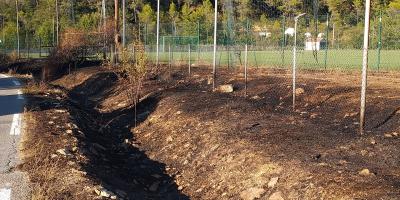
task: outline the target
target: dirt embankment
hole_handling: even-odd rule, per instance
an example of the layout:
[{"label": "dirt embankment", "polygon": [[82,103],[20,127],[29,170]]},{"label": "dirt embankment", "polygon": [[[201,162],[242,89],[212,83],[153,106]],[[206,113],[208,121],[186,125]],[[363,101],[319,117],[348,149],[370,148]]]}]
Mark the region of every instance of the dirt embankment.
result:
[{"label": "dirt embankment", "polygon": [[[138,120],[136,128],[133,113],[124,89],[126,85],[117,75],[106,70],[90,68],[77,71],[54,82],[48,93],[39,93],[32,99],[31,116],[33,121],[46,123],[33,123],[27,149],[26,164],[22,166],[30,172],[43,194],[58,199],[91,199],[100,198],[96,192],[107,192],[120,198],[132,199],[280,199],[396,199],[400,194],[400,151],[397,147],[400,143],[397,135],[399,118],[397,111],[400,103],[396,95],[399,91],[398,74],[379,74],[371,76],[370,83],[367,134],[361,137],[356,134],[358,117],[358,75],[347,73],[331,73],[305,72],[300,75],[296,110],[292,112],[289,74],[283,70],[250,70],[249,97],[244,97],[243,77],[236,71],[221,71],[219,83],[231,83],[236,87],[233,93],[210,92],[211,86],[207,84],[207,70],[195,69],[192,78],[186,79],[186,74],[174,73],[171,81],[149,80],[145,82],[143,95],[157,91],[138,105]],[[66,157],[59,153],[59,149],[68,150]],[[35,166],[46,166],[38,171]]]}]

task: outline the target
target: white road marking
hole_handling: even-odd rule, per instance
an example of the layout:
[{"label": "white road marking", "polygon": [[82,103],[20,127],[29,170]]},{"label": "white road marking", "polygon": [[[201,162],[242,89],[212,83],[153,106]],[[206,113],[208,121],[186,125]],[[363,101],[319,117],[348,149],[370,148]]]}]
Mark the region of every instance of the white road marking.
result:
[{"label": "white road marking", "polygon": [[13,120],[11,125],[10,134],[11,135],[20,135],[21,129],[21,118],[20,114],[14,114],[13,116]]},{"label": "white road marking", "polygon": [[21,94],[23,94],[21,90],[18,90],[17,95],[18,93],[17,99],[24,99],[23,95]]},{"label": "white road marking", "polygon": [[3,188],[1,188],[0,191],[0,200],[10,200],[11,194],[11,189]]},{"label": "white road marking", "polygon": [[22,85],[18,82],[20,81],[13,80],[12,83],[13,81],[14,85],[18,86]]}]

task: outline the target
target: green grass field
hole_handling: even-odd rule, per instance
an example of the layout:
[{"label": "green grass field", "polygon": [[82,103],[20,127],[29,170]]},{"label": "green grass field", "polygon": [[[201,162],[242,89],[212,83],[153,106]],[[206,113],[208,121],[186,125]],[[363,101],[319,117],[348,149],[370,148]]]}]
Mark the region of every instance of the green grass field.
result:
[{"label": "green grass field", "polygon": [[[250,67],[291,67],[293,54],[292,50],[286,50],[284,54],[279,50],[268,50],[264,51],[248,51],[248,62]],[[345,49],[337,50],[328,50],[327,55],[326,69],[330,70],[335,69],[345,70],[358,69],[362,67],[362,50]],[[300,69],[325,69],[325,50],[318,51],[316,58],[314,56],[312,51],[307,51],[299,50],[297,54],[297,64]],[[388,71],[393,70],[400,70],[400,50],[381,50],[381,55],[380,70]],[[244,59],[244,50],[240,54],[230,53],[226,51],[218,51],[217,56],[217,62],[218,66],[226,66],[229,64],[235,66],[240,66],[239,54],[243,65]],[[194,64],[200,63],[203,65],[212,65],[212,51],[204,52],[199,53],[196,51],[191,53],[191,63]],[[173,52],[171,56],[173,64],[184,64],[189,62],[188,57],[188,52]],[[369,50],[369,70],[377,70],[377,62],[378,58],[377,54],[377,50]],[[168,63],[169,57],[169,52],[160,52],[160,62],[164,63]],[[148,54],[151,59],[155,61],[155,51]]]}]

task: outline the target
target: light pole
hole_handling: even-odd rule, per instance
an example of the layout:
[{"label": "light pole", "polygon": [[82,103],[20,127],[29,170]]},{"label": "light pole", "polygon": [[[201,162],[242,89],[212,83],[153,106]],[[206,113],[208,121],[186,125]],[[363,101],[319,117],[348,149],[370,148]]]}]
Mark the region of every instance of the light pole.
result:
[{"label": "light pole", "polygon": [[156,50],[157,48],[156,52],[157,50],[156,57],[156,64],[158,68],[159,62],[159,37],[160,21],[160,0],[157,0],[157,33],[156,44],[157,46]]},{"label": "light pole", "polygon": [[364,35],[363,56],[362,76],[361,91],[361,95],[360,116],[360,132],[361,136],[364,132],[365,120],[365,112],[366,98],[367,78],[368,58],[369,37],[370,19],[370,0],[366,0],[365,7],[365,20]]},{"label": "light pole", "polygon": [[16,0],[16,26],[17,42],[17,55],[19,59],[20,53],[20,45],[19,30],[19,15],[18,0]]},{"label": "light pole", "polygon": [[293,55],[293,60],[292,77],[292,83],[293,89],[292,93],[293,101],[293,111],[295,110],[295,106],[296,92],[296,56],[297,38],[297,27],[298,19],[306,14],[307,13],[303,13],[299,15],[298,15],[294,18],[295,22],[294,35]]},{"label": "light pole", "polygon": [[213,90],[215,90],[215,86],[216,72],[216,60],[217,42],[217,27],[218,7],[218,0],[215,0],[214,17],[214,41],[213,58]]},{"label": "light pole", "polygon": [[125,48],[126,40],[126,7],[125,3],[126,4],[125,0],[122,0],[122,12],[123,22],[122,27],[123,25],[122,32],[122,47]]},{"label": "light pole", "polygon": [[56,40],[58,46],[59,43],[59,11],[58,4],[58,0],[56,0],[55,4],[56,8]]}]

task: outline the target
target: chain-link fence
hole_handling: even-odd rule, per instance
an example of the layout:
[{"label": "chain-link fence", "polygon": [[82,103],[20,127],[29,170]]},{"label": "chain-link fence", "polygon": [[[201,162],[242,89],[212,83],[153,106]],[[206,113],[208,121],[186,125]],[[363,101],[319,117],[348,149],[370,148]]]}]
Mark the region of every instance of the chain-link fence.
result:
[{"label": "chain-link fence", "polygon": [[[279,19],[272,19],[265,23],[248,21],[237,23],[219,22],[217,34],[217,66],[222,67],[239,67],[244,65],[244,55],[245,45],[248,44],[248,67],[278,67],[287,68],[292,65],[294,40],[294,18],[283,17]],[[337,22],[334,17],[327,15],[321,15],[316,18],[312,16],[305,16],[299,19],[297,30],[297,62],[299,68],[308,69],[339,69],[343,70],[350,69],[357,69],[361,67],[362,59],[363,25],[353,26],[345,26]],[[188,64],[200,66],[211,66],[213,62],[213,26],[209,24],[203,24],[196,22],[187,22],[183,23],[162,23],[160,26],[159,63],[177,65]],[[373,17],[371,23],[369,63],[370,70],[400,70],[400,65],[400,33],[400,16],[381,15]],[[156,24],[140,25],[141,39],[150,58],[155,62],[156,58]],[[399,21],[394,24],[394,20]]]},{"label": "chain-link fence", "polygon": [[[293,58],[294,34],[294,17],[282,17],[280,18],[254,21],[246,20],[237,23],[230,19],[223,19],[218,22],[217,41],[218,46],[216,58],[218,67],[239,67],[244,65],[245,45],[248,45],[248,67],[276,67],[287,68],[291,66]],[[297,33],[297,62],[299,68],[308,69],[355,69],[360,68],[362,60],[363,26],[361,22],[356,26],[345,26],[334,17],[327,14],[316,17],[307,15],[300,18],[298,22]],[[213,22],[189,21],[163,23],[160,24],[159,52],[159,60],[162,64],[179,65],[190,64],[196,66],[212,66],[213,60]],[[400,15],[390,14],[382,14],[371,18],[369,66],[370,70],[400,70]],[[10,33],[2,33],[0,47],[3,52],[9,54],[19,54],[19,58],[38,58],[47,56],[56,43],[55,33],[47,39],[42,39],[26,31],[19,32],[19,44],[17,34],[10,29]],[[126,35],[127,45],[138,39],[144,44],[148,56],[152,61],[156,62],[156,22],[145,24],[127,24]],[[106,57],[111,57],[114,47],[109,46],[97,47],[99,52],[106,52]],[[87,57],[105,58],[98,53]]]}]

